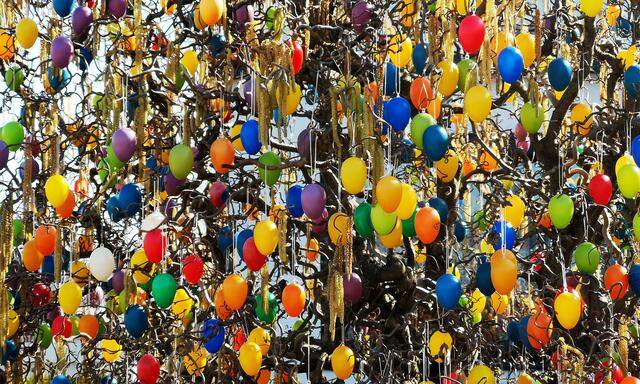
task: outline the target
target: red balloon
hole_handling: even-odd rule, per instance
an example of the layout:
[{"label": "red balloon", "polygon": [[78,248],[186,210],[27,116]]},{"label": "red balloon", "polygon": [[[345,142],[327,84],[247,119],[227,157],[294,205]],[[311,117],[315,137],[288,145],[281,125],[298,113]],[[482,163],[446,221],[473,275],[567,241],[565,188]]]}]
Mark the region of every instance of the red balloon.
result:
[{"label": "red balloon", "polygon": [[222,207],[225,203],[229,195],[227,188],[227,184],[221,181],[217,181],[212,183],[209,191],[209,196],[211,201],[217,209]]},{"label": "red balloon", "polygon": [[50,288],[46,285],[42,283],[37,283],[32,286],[31,291],[31,300],[34,307],[39,307],[49,303],[51,299],[51,292]]},{"label": "red balloon", "polygon": [[484,23],[481,18],[475,15],[469,15],[464,18],[460,24],[458,30],[458,38],[464,50],[471,55],[477,54],[482,46],[485,36],[485,28]]},{"label": "red balloon", "polygon": [[259,271],[264,265],[266,261],[266,256],[261,254],[258,250],[255,244],[254,238],[250,236],[245,242],[243,246],[243,257],[244,261],[249,269],[255,272]]},{"label": "red balloon", "polygon": [[604,281],[606,290],[609,291],[610,295],[613,300],[618,300],[623,298],[626,294],[629,288],[629,276],[626,268],[619,264],[614,264],[608,268],[605,272],[604,277]]},{"label": "red balloon", "polygon": [[608,204],[612,196],[613,190],[613,186],[610,178],[606,175],[602,174],[597,174],[599,175],[594,176],[589,183],[589,194],[592,198],[596,204],[603,205]]},{"label": "red balloon", "polygon": [[153,263],[160,263],[165,255],[167,250],[167,237],[163,230],[159,228],[154,230],[147,233],[144,238],[143,247],[148,260]]},{"label": "red balloon", "polygon": [[192,254],[184,258],[182,262],[183,266],[182,270],[185,278],[189,283],[194,285],[198,283],[203,275],[203,271],[204,265],[202,259],[197,255]]},{"label": "red balloon", "polygon": [[61,337],[68,338],[71,336],[73,327],[70,319],[65,316],[57,316],[52,323],[52,334],[56,339]]},{"label": "red balloon", "polygon": [[298,74],[302,68],[303,63],[304,59],[304,52],[301,46],[296,40],[291,43],[292,53],[292,65],[294,74]]},{"label": "red balloon", "polygon": [[246,336],[243,329],[239,328],[237,332],[234,334],[233,341],[233,349],[237,351],[238,350],[240,349],[242,345],[246,342]]},{"label": "red balloon", "polygon": [[610,362],[608,361],[602,361],[600,370],[595,372],[595,384],[601,384],[604,380],[610,370],[612,374],[612,380],[616,383],[620,383],[625,377],[625,376],[621,368],[614,363],[611,368],[609,368]]},{"label": "red balloon", "polygon": [[137,366],[137,376],[141,384],[154,384],[158,381],[160,374],[160,364],[154,356],[150,354],[146,354],[139,359]]}]

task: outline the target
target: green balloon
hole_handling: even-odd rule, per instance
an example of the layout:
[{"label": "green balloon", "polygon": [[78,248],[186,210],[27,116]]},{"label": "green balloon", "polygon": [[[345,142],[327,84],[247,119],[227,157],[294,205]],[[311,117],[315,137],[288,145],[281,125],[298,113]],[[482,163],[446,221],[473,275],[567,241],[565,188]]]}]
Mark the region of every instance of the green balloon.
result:
[{"label": "green balloon", "polygon": [[0,133],[0,137],[7,145],[10,151],[14,151],[18,150],[21,144],[23,143],[25,135],[24,132],[24,127],[20,123],[13,121],[5,124]]},{"label": "green balloon", "polygon": [[184,73],[186,69],[183,64],[180,64],[180,66],[179,70],[175,73],[174,77],[174,81],[176,93],[181,91],[183,87],[185,82]]},{"label": "green balloon", "polygon": [[535,106],[530,102],[526,102],[523,106],[521,110],[520,120],[524,129],[530,134],[536,134],[540,129],[546,117],[546,115],[543,107],[539,103]]},{"label": "green balloon", "polygon": [[94,94],[92,102],[94,109],[104,112],[106,108],[106,105],[104,101],[104,96],[100,94]]},{"label": "green balloon", "polygon": [[260,156],[259,161],[260,165],[258,171],[260,177],[267,186],[271,187],[276,184],[281,174],[281,169],[266,169],[265,166],[280,166],[281,162],[280,158],[273,152],[266,152]]},{"label": "green balloon", "polygon": [[42,350],[47,349],[51,345],[52,341],[52,332],[50,326],[46,323],[42,323],[38,328],[36,332],[36,341],[39,345]]},{"label": "green balloon", "polygon": [[142,288],[145,292],[150,293],[152,288],[152,282],[153,281],[149,280],[144,283],[140,283],[139,282],[138,287]]},{"label": "green balloon", "polygon": [[583,242],[577,246],[574,252],[574,256],[577,268],[581,272],[591,274],[595,273],[599,265],[601,257],[600,252],[597,247],[593,243],[587,242]]},{"label": "green balloon", "polygon": [[387,235],[391,233],[395,227],[397,220],[397,215],[394,213],[389,213],[385,212],[383,208],[377,203],[376,205],[372,207],[370,216],[373,227],[378,234],[382,236]]},{"label": "green balloon", "polygon": [[405,220],[402,220],[402,226],[403,236],[408,237],[412,237],[416,236],[415,227],[415,218],[417,213],[417,209],[416,209],[410,218]]},{"label": "green balloon", "polygon": [[459,70],[458,90],[464,92],[468,75],[477,65],[477,63],[470,59],[465,59],[460,61],[457,65]]},{"label": "green balloon", "polygon": [[20,88],[24,81],[24,74],[22,70],[18,65],[14,64],[9,67],[5,73],[4,77],[7,87],[13,91],[18,92],[19,88]]},{"label": "green balloon", "polygon": [[469,295],[461,295],[458,302],[458,306],[462,308],[467,310],[471,308],[471,302],[468,296]]},{"label": "green balloon", "polygon": [[410,125],[410,133],[411,139],[415,145],[418,149],[422,150],[424,149],[423,142],[423,135],[427,128],[431,126],[436,124],[436,120],[432,116],[427,113],[422,112],[415,115],[412,119]]},{"label": "green balloon", "polygon": [[165,273],[158,275],[154,277],[152,285],[152,296],[155,301],[157,306],[161,308],[168,308],[173,302],[175,294],[177,289],[177,285],[175,280],[172,275]]},{"label": "green balloon", "polygon": [[639,327],[635,324],[630,324],[629,327],[629,331],[631,335],[634,339],[638,339],[640,336],[640,331]]},{"label": "green balloon", "polygon": [[274,25],[275,14],[276,12],[276,7],[272,6],[267,9],[265,17],[265,24],[268,29],[272,29]]},{"label": "green balloon", "polygon": [[116,299],[116,304],[117,302],[116,309],[118,310],[114,311],[120,314],[124,314],[128,306],[127,303],[125,292],[125,290],[122,290],[118,295]]},{"label": "green balloon", "polygon": [[483,210],[479,210],[474,213],[472,218],[473,222],[474,225],[481,231],[485,231],[488,227],[488,223],[486,219],[486,215],[484,211]]},{"label": "green balloon", "polygon": [[633,232],[637,240],[640,240],[640,215],[637,213],[636,213],[633,218]]},{"label": "green balloon", "polygon": [[[300,319],[298,319],[294,324],[292,328],[295,331],[297,331],[301,326],[304,322],[304,320]],[[308,330],[309,328],[309,324],[306,324],[301,330],[301,331],[304,335]]]},{"label": "green balloon", "polygon": [[169,156],[169,167],[171,172],[176,179],[180,180],[184,180],[192,170],[194,160],[193,153],[192,149],[188,145],[184,144],[178,144],[171,149]]},{"label": "green balloon", "polygon": [[[104,183],[110,178],[111,174],[116,173],[116,170],[105,160],[107,159],[103,159],[98,162],[98,176],[101,183]],[[116,178],[113,178],[109,185],[110,188],[116,185]]]},{"label": "green balloon", "polygon": [[79,333],[79,317],[74,315],[70,317],[70,321],[72,326],[72,336],[78,335]]},{"label": "green balloon", "polygon": [[105,334],[107,330],[106,328],[106,324],[104,320],[101,316],[98,316],[99,327],[97,337],[100,338]]},{"label": "green balloon", "polygon": [[554,226],[559,229],[563,229],[567,227],[571,222],[573,216],[574,210],[574,203],[568,195],[564,194],[559,194],[554,196],[553,196],[549,202],[548,207],[550,218]]},{"label": "green balloon", "polygon": [[371,221],[371,210],[372,208],[370,204],[366,202],[362,202],[354,211],[354,225],[357,233],[361,236],[367,238],[371,237],[373,234],[373,229]]},{"label": "green balloon", "polygon": [[273,293],[269,292],[267,296],[268,296],[268,311],[266,314],[263,308],[263,298],[261,293],[256,295],[256,302],[255,313],[259,320],[266,324],[270,324],[274,321],[277,316],[279,308],[277,304],[276,297]]},{"label": "green balloon", "polygon": [[21,219],[13,219],[13,233],[14,241],[20,241],[20,243],[23,239],[24,234],[23,229],[24,229],[23,222]]},{"label": "green balloon", "polygon": [[481,322],[482,320],[482,314],[479,312],[474,312],[472,315],[473,324],[477,324]]},{"label": "green balloon", "polygon": [[640,191],[640,168],[633,164],[629,164],[622,167],[619,171],[617,175],[618,186],[622,195],[626,198],[634,199]]},{"label": "green balloon", "polygon": [[111,145],[110,144],[107,148],[107,155],[105,158],[106,163],[110,165],[111,169],[118,170],[122,168],[124,164],[124,163],[119,160],[116,155]]}]

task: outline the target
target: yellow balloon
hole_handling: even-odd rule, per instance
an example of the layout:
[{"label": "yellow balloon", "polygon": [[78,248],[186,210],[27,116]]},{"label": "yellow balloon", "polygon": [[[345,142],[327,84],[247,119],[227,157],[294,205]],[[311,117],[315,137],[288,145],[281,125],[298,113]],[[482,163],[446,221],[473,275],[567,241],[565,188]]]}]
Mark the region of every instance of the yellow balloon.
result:
[{"label": "yellow balloon", "polygon": [[18,24],[16,28],[16,38],[19,44],[22,48],[27,49],[31,48],[35,43],[38,37],[38,29],[37,25],[35,21],[29,18],[23,18]]},{"label": "yellow balloon", "polygon": [[328,230],[330,238],[333,243],[337,245],[346,245],[352,227],[350,217],[342,212],[337,212],[332,214],[328,222]]},{"label": "yellow balloon", "polygon": [[416,243],[416,245],[414,245],[415,259],[416,263],[420,264],[424,264],[426,262],[427,254],[426,247],[422,247],[422,249],[419,248]]},{"label": "yellow balloon", "polygon": [[447,332],[442,332],[438,330],[431,335],[429,342],[429,352],[433,358],[434,357],[436,362],[443,362],[442,356],[446,356],[449,350],[451,350],[453,341],[452,336]]},{"label": "yellow balloon", "polygon": [[191,76],[194,76],[199,65],[198,56],[196,52],[192,48],[184,53],[182,58],[180,62],[187,70]]},{"label": "yellow balloon", "polygon": [[414,23],[418,16],[418,14],[416,6],[417,0],[403,0],[403,5],[401,13],[401,17],[400,20],[403,26],[410,28]]},{"label": "yellow balloon", "polygon": [[490,47],[492,52],[492,58],[494,63],[497,67],[497,62],[498,56],[503,49],[509,46],[512,46],[514,42],[514,38],[512,33],[505,31],[498,31],[496,35],[492,39],[490,43]]},{"label": "yellow balloon", "polygon": [[58,298],[59,304],[65,314],[72,315],[70,314],[75,314],[78,308],[81,303],[82,297],[82,290],[78,284],[74,281],[70,280],[61,285],[58,291]]},{"label": "yellow balloon", "polygon": [[7,331],[6,335],[8,339],[14,336],[18,329],[20,322],[20,318],[18,314],[15,310],[11,309],[9,309],[8,314],[8,320]]},{"label": "yellow balloon", "polygon": [[185,356],[183,358],[183,363],[187,371],[191,375],[201,375],[206,367],[207,361],[207,352],[204,347],[200,347],[195,350],[190,352]]},{"label": "yellow balloon", "polygon": [[166,0],[161,0],[160,3],[160,4],[164,11],[166,15],[171,15],[175,12],[177,5],[178,4],[173,4],[169,7],[167,8],[168,1]]},{"label": "yellow balloon", "polygon": [[244,149],[240,136],[242,125],[238,124],[236,124],[231,128],[230,133],[230,138],[232,142],[234,149],[238,151],[244,151]]},{"label": "yellow balloon", "polygon": [[606,19],[609,26],[614,27],[616,24],[619,17],[621,13],[620,8],[616,5],[610,5],[606,8],[605,15]]},{"label": "yellow balloon", "polygon": [[482,253],[491,254],[495,252],[495,250],[492,244],[488,242],[486,238],[483,238],[481,241],[480,246],[480,250]]},{"label": "yellow balloon", "polygon": [[414,189],[410,184],[406,183],[402,183],[402,195],[398,206],[396,210],[397,217],[401,220],[407,220],[412,216],[415,211],[417,204],[417,195]]},{"label": "yellow balloon", "polygon": [[266,356],[270,350],[271,337],[270,333],[266,330],[260,327],[255,327],[250,333],[248,339],[249,342],[253,342],[257,344],[260,348],[262,356]]},{"label": "yellow balloon", "polygon": [[464,101],[464,111],[474,123],[482,123],[491,112],[491,103],[492,105],[491,95],[487,88],[481,85],[477,85],[467,90],[465,94]]},{"label": "yellow balloon", "polygon": [[467,15],[470,3],[470,0],[456,0],[456,10],[461,16],[465,16]]},{"label": "yellow balloon", "polygon": [[226,4],[224,0],[201,0],[199,4],[200,16],[204,22],[206,24],[210,26],[216,24],[223,16],[226,12]]},{"label": "yellow balloon", "polygon": [[174,298],[171,308],[174,315],[181,319],[182,319],[189,314],[193,306],[194,302],[193,297],[192,299],[184,288],[179,288],[176,292]]},{"label": "yellow balloon", "polygon": [[389,43],[388,54],[392,63],[399,68],[403,68],[408,65],[412,58],[413,46],[412,42],[410,38],[402,34],[398,34],[393,36]]},{"label": "yellow balloon", "polygon": [[202,17],[200,13],[200,6],[198,3],[194,9],[194,24],[198,30],[202,30],[206,28],[207,24]]},{"label": "yellow balloon", "polygon": [[118,360],[122,352],[122,347],[116,340],[112,339],[103,339],[101,343],[102,352],[104,360],[110,363],[112,363]]},{"label": "yellow balloon", "polygon": [[296,83],[292,81],[292,82],[288,88],[288,93],[285,99],[284,108],[284,115],[287,116],[292,115],[297,109],[300,103],[302,96],[301,90],[300,86]]},{"label": "yellow balloon", "polygon": [[435,162],[435,165],[437,173],[437,177],[443,182],[447,183],[451,182],[454,178],[458,170],[460,162],[458,155],[453,149],[448,149],[444,157],[439,160]]},{"label": "yellow balloon", "polygon": [[331,356],[331,361],[332,369],[334,373],[339,379],[344,380],[348,379],[352,374],[355,364],[355,357],[353,351],[348,347],[344,345],[339,345],[333,352]]},{"label": "yellow balloon", "polygon": [[58,174],[50,176],[45,185],[45,194],[49,202],[52,206],[56,208],[62,206],[65,202],[68,196],[69,192],[69,187],[64,177]]},{"label": "yellow balloon", "polygon": [[522,32],[516,36],[515,41],[515,45],[520,51],[522,55],[525,67],[528,67],[536,60],[535,36],[527,32]]},{"label": "yellow balloon", "polygon": [[488,367],[484,365],[475,365],[471,370],[467,378],[467,384],[495,384],[496,382],[495,376],[492,370]]},{"label": "yellow balloon", "polygon": [[628,153],[626,153],[620,157],[616,162],[615,166],[615,170],[616,176],[617,176],[619,172],[624,166],[629,165],[635,165],[635,162],[632,155]]},{"label": "yellow balloon", "polygon": [[81,260],[76,260],[72,265],[72,269],[71,274],[73,279],[76,283],[82,287],[86,284],[89,278],[90,272],[86,263]]},{"label": "yellow balloon", "polygon": [[594,18],[599,14],[602,8],[604,1],[602,0],[580,0],[580,9],[586,16]]},{"label": "yellow balloon", "polygon": [[279,234],[278,229],[275,223],[271,220],[264,220],[257,223],[254,229],[254,235],[253,235],[256,247],[261,254],[267,256],[274,252],[278,244],[279,240]]},{"label": "yellow balloon", "polygon": [[138,284],[144,284],[148,282],[153,275],[155,271],[156,265],[148,261],[146,254],[144,249],[140,249],[132,255],[130,262],[131,269],[133,272],[133,277],[134,281]]},{"label": "yellow balloon", "polygon": [[484,309],[486,305],[487,299],[485,295],[477,288],[472,292],[472,293],[470,297],[471,307],[471,312],[474,313],[481,313]]},{"label": "yellow balloon", "polygon": [[447,97],[453,94],[456,90],[458,85],[459,75],[459,71],[458,66],[454,63],[450,61],[442,61],[437,65],[441,72],[441,76],[438,85],[438,92]]},{"label": "yellow balloon", "polygon": [[262,361],[262,354],[260,346],[256,343],[251,341],[246,341],[242,346],[239,351],[239,360],[242,368],[244,372],[251,376],[257,375],[260,369]]},{"label": "yellow balloon", "polygon": [[504,217],[514,228],[518,228],[523,221],[526,208],[524,203],[520,197],[516,195],[511,195],[507,197],[507,201],[508,205],[504,208]]},{"label": "yellow balloon", "polygon": [[509,296],[505,295],[502,295],[497,292],[493,291],[495,292],[491,295],[491,303],[492,307],[497,314],[501,315],[505,313],[508,309],[509,305]]},{"label": "yellow balloon", "polygon": [[390,249],[394,248],[399,247],[402,245],[403,234],[402,236],[402,224],[400,219],[398,218],[395,225],[393,229],[390,234],[380,236],[380,240],[383,246]]},{"label": "yellow balloon", "polygon": [[554,309],[556,318],[562,327],[568,330],[572,329],[577,325],[580,320],[582,307],[580,296],[574,292],[564,291],[557,296],[554,301]]},{"label": "yellow balloon", "polygon": [[458,279],[459,281],[461,277],[461,273],[459,268],[456,265],[452,265],[447,269],[447,273],[452,275]]},{"label": "yellow balloon", "polygon": [[365,161],[358,157],[354,156],[349,158],[344,161],[341,167],[341,180],[343,189],[350,194],[357,194],[363,191],[367,178],[367,167]]},{"label": "yellow balloon", "polygon": [[516,382],[516,384],[533,384],[537,382],[531,377],[531,376],[526,373],[522,373],[518,378]]}]

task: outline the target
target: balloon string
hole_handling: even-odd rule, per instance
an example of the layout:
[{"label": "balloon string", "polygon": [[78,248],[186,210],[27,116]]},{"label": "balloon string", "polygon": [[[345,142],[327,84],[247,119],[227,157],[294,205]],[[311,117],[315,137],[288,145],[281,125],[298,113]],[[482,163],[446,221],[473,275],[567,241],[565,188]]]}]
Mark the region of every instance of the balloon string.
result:
[{"label": "balloon string", "polygon": [[564,257],[562,252],[562,248],[561,244],[558,244],[558,247],[560,259],[561,268],[563,283],[563,290],[567,291],[567,283],[565,266],[565,262]]}]

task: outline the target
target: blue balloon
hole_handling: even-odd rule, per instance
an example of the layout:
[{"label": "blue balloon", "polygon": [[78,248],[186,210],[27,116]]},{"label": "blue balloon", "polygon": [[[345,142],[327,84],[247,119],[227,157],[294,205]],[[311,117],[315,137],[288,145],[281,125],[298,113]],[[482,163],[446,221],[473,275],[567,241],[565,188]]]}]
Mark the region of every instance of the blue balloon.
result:
[{"label": "blue balloon", "polygon": [[465,223],[459,220],[455,222],[454,229],[454,234],[458,242],[462,242],[466,236],[467,234],[467,228]]},{"label": "blue balloon", "polygon": [[[504,248],[510,250],[514,248],[516,236],[516,232],[512,225],[508,222],[504,221],[498,221],[493,225],[492,230],[493,232],[497,233],[497,241],[493,245],[496,250]],[[504,226],[504,240],[502,234],[503,224]]]},{"label": "blue balloon", "polygon": [[396,93],[398,77],[398,69],[395,65],[390,62],[387,62],[386,69],[384,88],[384,94],[387,96],[391,96]]},{"label": "blue balloon", "polygon": [[632,265],[629,271],[629,284],[631,289],[634,293],[635,295],[640,297],[640,264],[635,264],[633,265]]},{"label": "blue balloon", "polygon": [[624,74],[624,83],[625,89],[628,95],[632,98],[638,98],[640,95],[640,65],[634,64],[627,69]]},{"label": "blue balloon", "polygon": [[251,119],[243,124],[241,128],[240,134],[240,138],[245,151],[251,155],[255,155],[261,150],[262,144],[260,141],[259,124],[257,120]]},{"label": "blue balloon", "polygon": [[251,229],[245,229],[237,233],[235,243],[236,241],[236,247],[238,254],[243,261],[243,248],[244,244],[247,240],[253,236],[253,230]]},{"label": "blue balloon", "polygon": [[636,165],[640,164],[640,135],[637,136],[633,138],[631,145],[631,153],[633,157],[636,164]]},{"label": "blue balloon", "polygon": [[519,341],[520,341],[519,332],[519,322],[514,320],[514,321],[509,322],[508,326],[507,327],[507,335],[510,341],[514,342],[515,343]]},{"label": "blue balloon", "polygon": [[119,202],[120,207],[129,218],[139,212],[142,206],[142,194],[139,186],[132,183],[128,183],[123,186],[120,190],[118,196]]},{"label": "blue balloon", "polygon": [[227,251],[225,250],[231,247],[233,243],[232,235],[230,226],[226,226],[222,228],[221,228],[216,237],[219,250],[223,252]]},{"label": "blue balloon", "polygon": [[449,209],[446,202],[442,199],[438,197],[432,197],[428,202],[429,206],[437,210],[440,217],[440,222],[444,224],[447,220],[448,216],[448,211]]},{"label": "blue balloon", "polygon": [[294,185],[287,190],[286,201],[286,205],[289,212],[294,218],[298,218],[304,215],[304,211],[302,207],[302,202],[301,195],[303,188],[301,185]]},{"label": "blue balloon", "polygon": [[152,156],[148,156],[145,163],[146,167],[152,170],[156,170],[158,167],[158,162],[156,158]]},{"label": "blue balloon", "polygon": [[44,257],[42,265],[41,270],[43,274],[48,274],[53,275],[55,266],[54,261],[54,257],[50,255]]},{"label": "blue balloon", "polygon": [[428,51],[429,43],[419,43],[413,48],[412,57],[412,62],[416,73],[421,74],[423,73],[427,63],[428,57]]},{"label": "blue balloon", "polygon": [[114,222],[118,222],[125,217],[125,211],[121,208],[120,201],[117,195],[110,197],[107,202],[107,211],[110,217]]},{"label": "blue balloon", "polygon": [[59,91],[67,86],[71,81],[71,75],[68,69],[66,68],[59,70],[59,73],[56,77],[56,71],[52,68],[47,68],[47,78],[50,85],[55,92]]},{"label": "blue balloon", "polygon": [[423,134],[423,141],[424,151],[430,160],[437,161],[443,158],[447,151],[449,146],[449,139],[447,131],[441,125],[432,125],[425,130]]},{"label": "blue balloon", "polygon": [[534,348],[530,344],[528,337],[527,326],[530,316],[525,316],[527,317],[522,318],[519,324],[518,329],[518,335],[520,340],[524,345],[526,347],[530,349]]},{"label": "blue balloon", "polygon": [[524,61],[520,50],[514,47],[507,47],[501,51],[498,57],[498,70],[504,82],[511,84],[517,82],[521,75],[524,68]]},{"label": "blue balloon", "polygon": [[478,289],[486,296],[491,296],[495,291],[494,287],[491,280],[491,267],[490,263],[485,261],[485,262],[479,264],[476,275],[476,284]]},{"label": "blue balloon", "polygon": [[53,6],[55,11],[59,16],[64,17],[68,16],[70,14],[74,7],[74,1],[72,0],[53,0]]},{"label": "blue balloon", "polygon": [[383,120],[389,124],[395,132],[402,132],[408,124],[411,116],[411,104],[405,99],[403,97],[397,96],[384,103],[383,108]]},{"label": "blue balloon", "polygon": [[71,381],[64,375],[57,375],[51,380],[51,384],[71,384]]},{"label": "blue balloon", "polygon": [[13,340],[6,340],[5,343],[5,347],[2,356],[2,363],[6,365],[7,361],[13,361],[16,359],[18,351],[18,347],[17,346]]},{"label": "blue balloon", "polygon": [[548,65],[547,72],[550,85],[557,91],[561,91],[565,90],[568,86],[572,78],[573,72],[570,63],[566,60],[560,57],[555,59]]},{"label": "blue balloon", "polygon": [[225,328],[219,320],[215,319],[209,319],[202,325],[201,330],[202,336],[204,340],[206,350],[210,353],[214,353],[218,352],[224,343],[225,337]]},{"label": "blue balloon", "polygon": [[439,303],[443,306],[445,310],[450,310],[455,309],[462,294],[462,288],[458,279],[454,276],[447,273],[439,277],[436,283],[436,295]]},{"label": "blue balloon", "polygon": [[224,52],[225,44],[226,40],[224,34],[219,33],[217,34],[213,34],[211,37],[209,42],[210,50],[213,56],[217,56]]},{"label": "blue balloon", "polygon": [[125,313],[124,318],[125,327],[128,333],[134,338],[138,338],[144,335],[149,326],[147,312],[139,305],[132,305],[127,309]]},{"label": "blue balloon", "polygon": [[93,55],[90,49],[89,49],[85,47],[80,47],[79,52],[80,59],[79,66],[82,72],[86,71],[93,60]]}]

